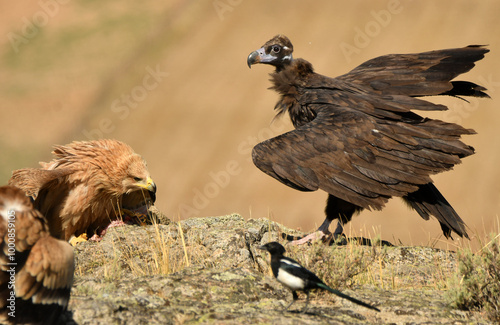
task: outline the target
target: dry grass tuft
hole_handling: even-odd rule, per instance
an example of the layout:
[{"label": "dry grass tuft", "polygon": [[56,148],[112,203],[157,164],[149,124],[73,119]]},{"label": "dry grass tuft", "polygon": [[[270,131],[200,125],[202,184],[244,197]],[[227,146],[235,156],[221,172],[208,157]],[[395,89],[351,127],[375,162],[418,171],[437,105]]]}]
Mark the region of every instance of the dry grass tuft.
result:
[{"label": "dry grass tuft", "polygon": [[110,281],[131,275],[136,277],[154,275],[166,275],[180,271],[194,264],[205,266],[208,255],[207,249],[195,237],[185,238],[185,230],[180,222],[165,225],[156,223],[152,217],[152,225],[142,227],[134,226],[115,227],[107,234],[101,243],[85,243],[81,245],[93,245],[92,254],[84,260],[79,261],[75,275],[81,276],[87,274],[100,274],[105,280]]},{"label": "dry grass tuft", "polygon": [[[192,265],[192,259],[199,263],[204,260],[206,250],[203,246],[192,240],[185,238],[184,231],[180,222],[175,225],[172,225],[168,230],[155,223],[152,225],[153,232],[147,245],[140,245],[141,249],[138,251],[131,247],[131,248],[125,251],[123,262],[128,265],[132,273],[137,276],[148,275],[155,275],[160,274],[165,275],[177,272]],[[129,237],[126,242],[130,241]]]},{"label": "dry grass tuft", "polygon": [[452,306],[465,310],[484,310],[488,318],[493,322],[500,323],[500,234],[495,235],[491,235],[491,240],[484,245],[479,251],[474,254],[470,248],[461,249],[457,252],[458,266],[456,273],[450,278],[449,285],[449,290],[446,296]]}]

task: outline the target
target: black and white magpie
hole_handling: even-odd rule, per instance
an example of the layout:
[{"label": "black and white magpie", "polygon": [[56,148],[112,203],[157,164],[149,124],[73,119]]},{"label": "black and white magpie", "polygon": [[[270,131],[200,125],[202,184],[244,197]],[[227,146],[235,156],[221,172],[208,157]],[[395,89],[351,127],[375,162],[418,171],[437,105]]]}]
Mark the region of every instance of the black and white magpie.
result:
[{"label": "black and white magpie", "polygon": [[306,304],[302,312],[306,311],[309,300],[309,291],[313,289],[321,289],[326,290],[352,302],[373,310],[380,311],[378,308],[351,297],[339,291],[329,287],[313,273],[302,266],[299,263],[292,259],[283,255],[286,251],[284,247],[277,242],[271,242],[259,247],[259,249],[268,251],[271,255],[271,269],[276,279],[285,286],[292,290],[293,300],[286,308],[286,310],[299,298],[296,291],[300,290],[305,292],[307,296]]}]

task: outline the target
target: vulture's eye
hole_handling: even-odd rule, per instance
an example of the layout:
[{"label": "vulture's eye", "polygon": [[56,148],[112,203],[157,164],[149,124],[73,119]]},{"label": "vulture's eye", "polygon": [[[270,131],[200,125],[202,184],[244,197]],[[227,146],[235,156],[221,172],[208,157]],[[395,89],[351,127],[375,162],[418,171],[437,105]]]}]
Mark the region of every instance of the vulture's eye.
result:
[{"label": "vulture's eye", "polygon": [[281,47],[276,45],[272,47],[272,51],[275,53],[279,53],[281,49]]}]

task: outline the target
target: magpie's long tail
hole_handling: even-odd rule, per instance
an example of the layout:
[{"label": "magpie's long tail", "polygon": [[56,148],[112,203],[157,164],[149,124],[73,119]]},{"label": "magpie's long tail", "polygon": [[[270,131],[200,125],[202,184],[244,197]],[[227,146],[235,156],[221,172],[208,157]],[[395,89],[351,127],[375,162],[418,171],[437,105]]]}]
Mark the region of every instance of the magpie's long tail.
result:
[{"label": "magpie's long tail", "polygon": [[318,283],[317,286],[322,289],[324,289],[340,297],[350,301],[354,303],[379,312],[381,311],[377,308],[361,301],[347,295],[335,289],[333,289],[322,283]]}]

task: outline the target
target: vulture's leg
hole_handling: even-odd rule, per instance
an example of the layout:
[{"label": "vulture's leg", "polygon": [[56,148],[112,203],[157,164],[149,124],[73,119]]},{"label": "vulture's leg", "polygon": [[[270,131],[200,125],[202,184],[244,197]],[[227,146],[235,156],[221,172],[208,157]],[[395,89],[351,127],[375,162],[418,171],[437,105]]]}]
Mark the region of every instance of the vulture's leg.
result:
[{"label": "vulture's leg", "polygon": [[[338,218],[338,223],[336,228],[333,234],[333,240],[339,239],[339,237],[343,236],[343,226],[349,222],[352,218],[355,213],[359,213],[363,209],[358,206],[346,201],[331,195],[328,196],[327,204],[325,209],[326,219],[333,220]],[[321,227],[317,230],[322,230]]]},{"label": "vulture's leg", "polygon": [[339,221],[338,220],[337,226],[333,234],[333,237],[336,239],[341,235],[343,234],[343,224]]},{"label": "vulture's leg", "polygon": [[310,242],[314,242],[312,241],[327,239],[331,234],[330,230],[329,232],[329,227],[333,219],[329,219],[327,215],[327,217],[322,224],[318,229],[318,230],[312,233],[297,240],[294,240],[289,243],[292,245],[301,245]]},{"label": "vulture's leg", "polygon": [[[331,239],[336,240],[343,235],[343,225],[350,221],[355,212],[360,212],[362,208],[343,200],[330,195],[329,194],[325,211],[326,217],[324,221],[317,231],[297,240],[291,241],[290,244],[297,245],[320,239],[326,242],[330,242]],[[337,227],[333,235],[329,230],[329,226],[334,219],[339,219]]]}]

